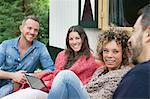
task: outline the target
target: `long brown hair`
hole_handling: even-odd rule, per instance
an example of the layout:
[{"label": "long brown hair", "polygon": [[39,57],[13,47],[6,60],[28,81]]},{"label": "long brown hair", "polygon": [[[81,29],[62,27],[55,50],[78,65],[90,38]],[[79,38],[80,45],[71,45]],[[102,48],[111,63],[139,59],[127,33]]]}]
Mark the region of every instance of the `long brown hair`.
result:
[{"label": "long brown hair", "polygon": [[[70,68],[73,64],[74,62],[78,60],[80,56],[85,55],[87,60],[90,56],[90,49],[87,36],[83,28],[79,26],[73,26],[71,27],[70,27],[67,33],[66,42],[66,44],[67,48],[65,53],[67,57],[67,63],[64,67],[64,69],[66,69]],[[75,54],[72,48],[70,47],[69,42],[69,34],[72,32],[76,32],[80,35],[82,42],[82,46],[80,50],[78,51],[76,55]]]}]

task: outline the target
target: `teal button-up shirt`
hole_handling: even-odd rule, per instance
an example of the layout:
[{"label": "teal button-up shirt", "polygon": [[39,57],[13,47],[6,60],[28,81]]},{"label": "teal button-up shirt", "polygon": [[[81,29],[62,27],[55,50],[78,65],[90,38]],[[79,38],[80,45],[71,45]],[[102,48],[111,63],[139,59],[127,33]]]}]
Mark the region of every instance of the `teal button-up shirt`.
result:
[{"label": "teal button-up shirt", "polygon": [[[38,64],[41,64],[44,70],[51,71],[55,70],[54,69],[54,64],[51,58],[45,45],[42,43],[36,40],[34,40],[32,45],[27,51],[22,59],[21,60],[20,55],[18,47],[18,42],[19,38],[14,39],[8,40],[7,40],[1,43],[0,46],[0,70],[9,71],[9,72],[13,72],[17,71],[22,70],[26,71],[30,73],[34,72],[37,68]],[[0,78],[0,97],[2,97],[2,96],[13,92],[13,85],[11,80],[3,79]]]},{"label": "teal button-up shirt", "polygon": [[39,64],[41,64],[44,70],[51,71],[55,70],[54,69],[54,65],[53,60],[52,60],[46,47],[44,44],[36,40],[34,40],[32,45],[27,51],[22,59],[21,60],[20,55],[18,47],[18,42],[19,38],[14,39],[8,40],[7,40],[1,43],[0,48],[0,70],[8,71],[13,72],[21,70],[24,70],[28,72],[34,72]]}]

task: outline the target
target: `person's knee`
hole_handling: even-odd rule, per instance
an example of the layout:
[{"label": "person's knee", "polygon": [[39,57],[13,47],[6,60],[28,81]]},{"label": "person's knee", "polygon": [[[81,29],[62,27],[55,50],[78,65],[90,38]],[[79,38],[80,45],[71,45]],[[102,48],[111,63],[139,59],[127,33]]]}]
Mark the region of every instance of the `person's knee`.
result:
[{"label": "person's knee", "polygon": [[69,70],[63,70],[59,72],[58,75],[64,76],[71,75],[72,75],[73,72]]},{"label": "person's knee", "polygon": [[74,72],[73,72],[69,70],[63,70],[61,71],[57,74],[57,78],[62,80],[66,80],[70,78],[71,76],[71,78],[75,75]]}]

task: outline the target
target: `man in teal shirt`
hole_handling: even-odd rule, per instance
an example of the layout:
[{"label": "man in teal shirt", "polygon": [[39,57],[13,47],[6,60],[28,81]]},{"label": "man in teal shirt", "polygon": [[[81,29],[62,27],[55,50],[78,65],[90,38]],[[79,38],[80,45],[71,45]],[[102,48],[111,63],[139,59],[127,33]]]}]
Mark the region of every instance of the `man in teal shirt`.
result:
[{"label": "man in teal shirt", "polygon": [[2,97],[9,94],[13,92],[13,83],[11,82],[16,82],[22,84],[26,82],[24,75],[25,72],[32,73],[37,69],[38,64],[41,64],[44,70],[40,72],[40,73],[48,71],[53,71],[54,69],[54,64],[45,45],[42,43],[34,39],[37,37],[39,30],[40,25],[39,24],[38,18],[35,16],[27,16],[23,21],[20,27],[21,35],[20,37],[2,42],[0,46],[0,97]]}]

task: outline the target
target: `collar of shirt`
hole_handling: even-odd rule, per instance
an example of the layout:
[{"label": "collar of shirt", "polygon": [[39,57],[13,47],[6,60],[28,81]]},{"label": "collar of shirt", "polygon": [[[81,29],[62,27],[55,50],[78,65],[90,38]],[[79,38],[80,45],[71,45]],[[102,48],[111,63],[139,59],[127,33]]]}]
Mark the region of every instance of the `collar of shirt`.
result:
[{"label": "collar of shirt", "polygon": [[[19,43],[20,36],[18,37],[14,40],[14,45],[12,47],[18,50],[18,41]],[[33,43],[31,47],[29,48],[33,49],[40,46],[37,44],[37,40],[33,40]]]}]

